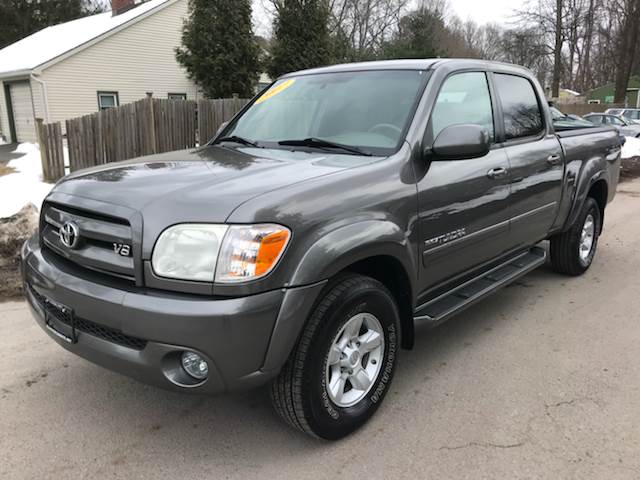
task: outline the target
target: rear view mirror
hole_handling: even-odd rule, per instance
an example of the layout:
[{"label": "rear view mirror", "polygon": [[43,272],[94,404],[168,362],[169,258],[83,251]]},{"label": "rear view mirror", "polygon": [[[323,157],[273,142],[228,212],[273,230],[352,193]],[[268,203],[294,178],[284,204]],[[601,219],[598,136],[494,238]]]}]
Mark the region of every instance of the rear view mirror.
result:
[{"label": "rear view mirror", "polygon": [[484,156],[490,151],[490,135],[486,128],[476,124],[456,124],[444,128],[437,136],[431,148],[431,156],[433,160],[459,160],[476,158]]}]

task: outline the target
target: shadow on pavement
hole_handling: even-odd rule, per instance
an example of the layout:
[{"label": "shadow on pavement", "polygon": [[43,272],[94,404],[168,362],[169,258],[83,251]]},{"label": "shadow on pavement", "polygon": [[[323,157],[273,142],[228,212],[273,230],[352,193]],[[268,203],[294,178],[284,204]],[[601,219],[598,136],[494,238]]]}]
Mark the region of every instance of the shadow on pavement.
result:
[{"label": "shadow on pavement", "polygon": [[18,144],[8,144],[0,145],[0,165],[8,163],[10,161],[24,156],[24,153],[12,153],[18,146]]}]

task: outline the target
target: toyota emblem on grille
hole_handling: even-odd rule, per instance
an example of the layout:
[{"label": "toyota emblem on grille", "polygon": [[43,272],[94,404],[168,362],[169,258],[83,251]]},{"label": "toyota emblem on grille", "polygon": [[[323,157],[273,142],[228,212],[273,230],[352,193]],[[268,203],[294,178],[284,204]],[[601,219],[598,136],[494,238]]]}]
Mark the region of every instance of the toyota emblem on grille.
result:
[{"label": "toyota emblem on grille", "polygon": [[79,231],[77,225],[71,222],[67,222],[60,228],[59,233],[59,237],[62,244],[69,248],[75,248],[78,242],[79,238]]}]

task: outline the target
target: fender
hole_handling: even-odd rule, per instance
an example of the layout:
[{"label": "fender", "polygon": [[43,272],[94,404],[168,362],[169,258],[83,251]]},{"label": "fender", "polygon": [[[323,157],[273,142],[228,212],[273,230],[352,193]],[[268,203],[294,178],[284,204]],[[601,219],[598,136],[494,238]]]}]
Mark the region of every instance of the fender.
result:
[{"label": "fender", "polygon": [[[343,225],[325,234],[320,234],[308,249],[295,270],[290,285],[302,285],[287,290],[271,339],[262,370],[266,372],[278,372],[289,356],[305,324],[309,314],[327,282],[330,278],[357,261],[379,255],[392,256],[402,264],[408,274],[413,293],[415,278],[414,257],[411,252],[410,244],[403,230],[396,224],[387,220],[365,220],[347,225]],[[411,346],[413,335],[409,334],[411,339],[407,345]]]},{"label": "fender", "polygon": [[400,262],[408,275],[413,290],[415,293],[416,268],[415,253],[405,231],[392,221],[371,219],[341,226],[317,238],[315,242],[309,247],[296,268],[291,278],[291,285],[308,285],[330,278],[355,262],[374,256],[382,255],[394,257]]},{"label": "fender", "polygon": [[585,162],[577,178],[577,184],[571,208],[561,230],[566,231],[573,225],[577,218],[587,197],[588,193],[593,185],[600,180],[604,180],[608,189],[609,185],[606,166],[606,160],[602,158],[593,158]]}]

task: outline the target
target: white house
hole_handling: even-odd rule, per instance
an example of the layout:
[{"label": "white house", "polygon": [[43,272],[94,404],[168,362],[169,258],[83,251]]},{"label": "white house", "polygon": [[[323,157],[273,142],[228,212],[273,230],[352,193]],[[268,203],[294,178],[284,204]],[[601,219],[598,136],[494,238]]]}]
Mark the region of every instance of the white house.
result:
[{"label": "white house", "polygon": [[180,45],[183,20],[188,14],[188,0],[112,0],[112,11],[87,17],[46,28],[0,50],[0,133],[7,141],[22,142],[36,140],[35,118],[42,118],[47,122],[62,121],[64,130],[64,120],[140,99],[150,92],[157,98],[197,98],[198,90],[175,59],[175,47]]}]

